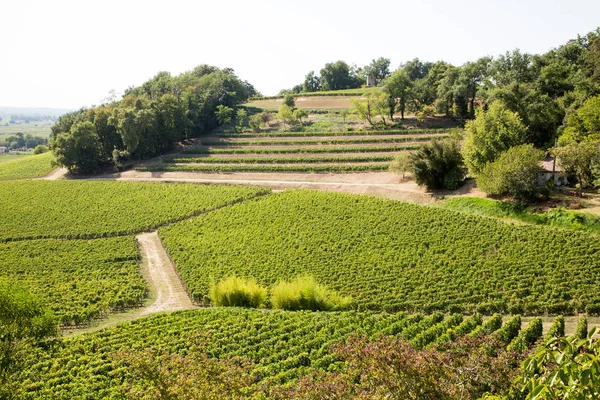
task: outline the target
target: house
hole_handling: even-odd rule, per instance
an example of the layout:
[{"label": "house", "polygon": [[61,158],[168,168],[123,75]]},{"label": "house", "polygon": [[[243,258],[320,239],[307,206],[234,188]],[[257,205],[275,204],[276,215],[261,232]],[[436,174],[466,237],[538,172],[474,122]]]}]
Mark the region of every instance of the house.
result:
[{"label": "house", "polygon": [[6,147],[0,147],[0,154],[8,153],[9,151],[10,150]]},{"label": "house", "polygon": [[560,165],[556,161],[555,157],[549,155],[540,162],[542,169],[538,174],[537,178],[537,182],[539,186],[545,186],[552,179],[555,185],[556,186],[565,186],[569,184],[567,177],[563,174],[563,170]]},{"label": "house", "polygon": [[366,87],[371,87],[376,86],[376,80],[374,76],[370,75],[369,74],[366,78]]}]

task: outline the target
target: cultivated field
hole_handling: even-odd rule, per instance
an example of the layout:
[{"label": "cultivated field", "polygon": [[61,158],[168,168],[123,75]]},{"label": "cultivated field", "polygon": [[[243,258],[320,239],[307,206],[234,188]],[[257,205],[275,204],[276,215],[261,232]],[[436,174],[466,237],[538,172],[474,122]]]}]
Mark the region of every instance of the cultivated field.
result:
[{"label": "cultivated field", "polygon": [[0,156],[0,181],[23,179],[40,178],[46,176],[56,168],[51,164],[55,157],[49,152],[43,154],[27,156],[21,157],[21,156],[5,162],[1,162],[3,157],[10,157],[10,155],[6,156]]},{"label": "cultivated field", "polygon": [[[442,343],[457,334],[467,334],[476,330],[485,333],[494,333],[508,345],[519,332],[520,321],[507,322],[501,329],[497,319],[483,325],[480,317],[446,316],[439,314],[428,315],[399,313],[343,312],[318,313],[308,312],[290,312],[214,308],[150,317],[93,334],[66,340],[64,345],[53,354],[38,354],[35,365],[29,369],[25,383],[27,398],[47,397],[76,399],[93,398],[122,398],[125,387],[139,381],[123,359],[123,352],[141,351],[166,360],[169,354],[185,355],[200,352],[218,358],[240,357],[249,362],[252,379],[247,390],[268,390],[280,384],[291,383],[300,377],[318,371],[336,371],[343,367],[343,363],[331,354],[331,346],[352,336],[365,336],[373,339],[379,335],[396,335],[409,341],[419,348],[434,343]],[[514,322],[519,322],[515,329]]]},{"label": "cultivated field", "polygon": [[353,296],[353,308],[395,311],[426,311],[546,314],[600,313],[600,287],[597,280],[591,278],[600,274],[600,246],[594,235],[572,231],[533,226],[518,226],[483,217],[469,216],[451,211],[368,197],[311,191],[286,191],[224,209],[160,229],[159,233],[193,297],[198,301],[207,302],[210,282],[231,274],[256,278],[262,285],[269,286],[280,280],[308,274],[343,294]]}]

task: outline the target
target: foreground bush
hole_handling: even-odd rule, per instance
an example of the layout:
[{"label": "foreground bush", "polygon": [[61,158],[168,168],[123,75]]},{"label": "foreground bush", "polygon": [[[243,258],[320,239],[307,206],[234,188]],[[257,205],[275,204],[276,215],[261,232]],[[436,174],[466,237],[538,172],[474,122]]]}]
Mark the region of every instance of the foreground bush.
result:
[{"label": "foreground bush", "polygon": [[490,195],[509,195],[519,202],[524,202],[533,200],[538,196],[537,180],[537,176],[541,169],[539,162],[543,157],[543,152],[534,148],[533,145],[520,145],[512,148],[501,154],[497,160],[486,165],[477,177],[477,185],[481,190]]},{"label": "foreground bush", "polygon": [[372,341],[363,337],[352,337],[346,343],[333,347],[336,355],[347,364],[343,372],[325,373],[316,372],[301,378],[298,383],[288,388],[273,388],[270,393],[270,398],[277,399],[420,399],[443,400],[458,399],[478,399],[485,393],[502,393],[507,389],[518,370],[518,365],[522,357],[518,353],[506,351],[502,342],[494,338],[483,336],[476,338],[463,338],[439,347],[418,351],[413,348],[408,342],[389,337],[382,337]]},{"label": "foreground bush", "polygon": [[272,288],[271,293],[271,301],[273,308],[288,310],[301,310],[324,311],[339,310],[348,307],[351,301],[351,297],[343,297],[336,293],[319,284],[311,277],[299,277],[290,282],[281,281]]},{"label": "foreground bush", "polygon": [[465,177],[463,161],[460,151],[460,146],[458,142],[454,140],[433,140],[430,144],[426,144],[416,152],[411,155],[412,169],[417,184],[421,185],[425,185],[428,190],[441,189],[454,190],[461,186]]},{"label": "foreground bush", "polygon": [[218,306],[259,307],[264,304],[267,296],[267,290],[256,283],[255,279],[249,279],[239,278],[235,276],[229,276],[218,283],[212,285],[210,289],[210,296],[212,304]]}]

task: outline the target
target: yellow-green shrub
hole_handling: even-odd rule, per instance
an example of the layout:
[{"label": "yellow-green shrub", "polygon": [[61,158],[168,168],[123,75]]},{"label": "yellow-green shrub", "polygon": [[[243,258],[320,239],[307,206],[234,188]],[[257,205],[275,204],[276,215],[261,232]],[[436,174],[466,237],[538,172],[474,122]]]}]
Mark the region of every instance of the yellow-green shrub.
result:
[{"label": "yellow-green shrub", "polygon": [[211,303],[216,306],[229,306],[252,307],[259,307],[264,304],[267,296],[267,290],[257,284],[255,279],[251,278],[247,279],[234,276],[230,276],[222,280],[216,284],[211,284],[210,293]]},{"label": "yellow-green shrub", "polygon": [[351,297],[344,297],[333,291],[328,289],[324,286],[317,283],[314,278],[307,276],[299,277],[290,282],[284,281],[279,281],[271,290],[271,303],[274,308],[288,310],[303,310],[322,311],[339,310],[348,307],[351,302]]}]

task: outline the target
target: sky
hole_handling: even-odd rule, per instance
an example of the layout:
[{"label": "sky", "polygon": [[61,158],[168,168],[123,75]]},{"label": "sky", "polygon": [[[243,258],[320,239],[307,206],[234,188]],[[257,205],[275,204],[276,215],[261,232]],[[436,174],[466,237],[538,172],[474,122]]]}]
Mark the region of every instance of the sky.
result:
[{"label": "sky", "polygon": [[98,104],[113,90],[122,93],[127,87],[139,85],[160,71],[168,71],[175,75],[202,64],[233,68],[241,79],[249,81],[264,95],[271,95],[302,82],[309,71],[319,71],[325,63],[340,60],[361,66],[378,57],[391,58],[392,70],[415,57],[428,62],[442,60],[457,65],[488,55],[495,56],[516,48],[529,53],[542,53],[600,27],[600,1],[596,0],[481,0],[477,1],[449,0],[380,0],[358,1],[301,0],[157,1],[107,0],[98,2],[55,0],[3,0],[0,6],[0,106],[76,108]]}]

